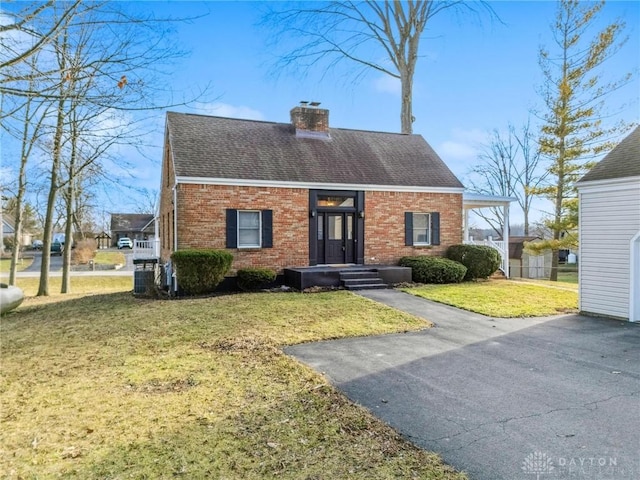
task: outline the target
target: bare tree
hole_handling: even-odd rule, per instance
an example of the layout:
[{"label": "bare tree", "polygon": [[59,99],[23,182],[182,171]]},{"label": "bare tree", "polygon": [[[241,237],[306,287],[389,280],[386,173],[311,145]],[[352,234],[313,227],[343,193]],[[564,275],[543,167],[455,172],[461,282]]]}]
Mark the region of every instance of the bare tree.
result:
[{"label": "bare tree", "polygon": [[[479,193],[508,197],[513,196],[517,188],[517,158],[518,146],[513,134],[511,127],[508,135],[505,139],[498,130],[494,130],[488,144],[484,146],[478,158],[482,162],[472,168],[472,175],[469,179],[471,189]],[[502,235],[504,222],[508,220],[504,218],[502,208],[492,207],[485,210],[480,210],[476,212],[498,235]]]},{"label": "bare tree", "polygon": [[573,233],[578,226],[578,209],[575,183],[591,166],[596,156],[612,147],[611,140],[625,133],[631,127],[621,123],[608,126],[604,125],[604,102],[608,95],[629,82],[632,74],[622,74],[617,80],[609,81],[603,80],[605,62],[620,49],[626,39],[621,37],[625,24],[621,21],[614,21],[599,31],[593,32],[594,24],[605,2],[592,3],[580,2],[576,0],[561,0],[558,4],[556,17],[551,26],[553,36],[554,52],[541,47],[539,59],[544,79],[541,93],[545,108],[540,139],[541,154],[549,161],[548,172],[548,183],[536,189],[532,192],[552,200],[554,208],[545,223],[552,233],[551,240],[530,245],[531,249],[552,249],[551,281],[557,280],[558,250],[576,245],[577,239]]},{"label": "bare tree", "polygon": [[[56,207],[59,193],[63,191],[65,225],[68,247],[72,241],[70,231],[77,215],[74,211],[74,200],[83,177],[88,171],[100,172],[99,163],[109,157],[110,148],[119,144],[135,144],[143,133],[138,128],[145,123],[139,113],[197,100],[202,92],[189,98],[175,99],[168,82],[163,79],[171,73],[175,60],[184,55],[170,39],[171,32],[164,19],[134,15],[119,4],[110,2],[78,3],[72,16],[66,19],[42,52],[46,54],[36,73],[27,71],[19,61],[11,65],[10,78],[0,85],[0,94],[17,98],[33,98],[50,103],[53,116],[45,121],[49,130],[48,190],[44,220],[42,267],[38,295],[49,295],[50,246],[56,221]],[[65,8],[54,3],[46,16],[39,17],[40,21],[59,25],[61,16],[68,15]],[[69,252],[66,248],[63,275],[63,292],[69,291]],[[24,82],[34,78],[41,79],[36,88]],[[39,74],[46,71],[46,77]]]},{"label": "bare tree", "polygon": [[365,70],[374,70],[398,79],[401,84],[401,133],[412,133],[414,118],[412,108],[414,75],[425,30],[431,19],[443,12],[460,13],[468,12],[477,13],[483,11],[494,17],[494,11],[485,2],[467,2],[456,0],[416,0],[408,2],[367,0],[362,2],[334,1],[311,7],[304,4],[299,8],[287,8],[280,10],[273,10],[266,15],[264,23],[276,30],[275,43],[282,43],[291,38],[295,41],[295,47],[281,57],[278,67],[301,67],[305,69],[323,64],[324,68],[331,68],[344,59],[353,62]]},{"label": "bare tree", "polygon": [[141,188],[140,192],[143,199],[138,205],[137,212],[141,214],[156,213],[158,205],[159,193],[157,189],[153,189]]},{"label": "bare tree", "polygon": [[524,216],[524,235],[528,237],[530,228],[530,213],[532,201],[535,197],[534,192],[545,180],[548,174],[548,171],[541,171],[540,165],[541,157],[540,150],[529,121],[523,126],[519,135],[514,135],[519,147],[521,162],[518,171],[518,178],[517,182],[520,188],[515,193]]},{"label": "bare tree", "polygon": [[[7,69],[22,63],[27,63],[43,49],[47,47],[66,27],[73,18],[82,0],[75,0],[64,4],[62,13],[57,14],[54,22],[47,21],[39,22],[43,17],[47,17],[55,9],[59,9],[54,0],[43,2],[34,2],[28,5],[15,15],[16,20],[0,26],[0,44],[4,52],[0,57],[0,70],[3,74],[0,78],[0,83],[14,82],[18,80],[25,80],[6,73]],[[31,41],[25,43],[24,38],[15,38],[27,36]],[[38,30],[37,25],[41,25],[45,27]]]},{"label": "bare tree", "polygon": [[[469,183],[472,189],[480,193],[511,197],[515,198],[524,215],[524,235],[529,235],[529,218],[533,196],[531,191],[539,186],[546,176],[546,172],[542,171],[539,165],[540,161],[540,155],[528,121],[518,133],[513,125],[509,125],[506,135],[497,130],[493,131],[488,144],[484,145],[478,159],[482,162],[472,168]],[[488,223],[498,236],[502,234],[504,222],[502,208],[489,208],[485,214],[481,209],[477,214]]]},{"label": "bare tree", "polygon": [[[34,149],[37,145],[42,134],[44,121],[47,117],[47,111],[50,105],[27,96],[23,101],[18,101],[19,105],[14,110],[15,117],[20,117],[19,126],[15,127],[11,122],[2,122],[2,128],[11,135],[17,138],[20,143],[20,154],[16,189],[14,193],[12,210],[14,215],[14,247],[12,253],[9,277],[9,285],[15,285],[18,264],[22,242],[23,228],[25,221],[25,199],[27,188],[27,166]],[[29,57],[29,66],[34,69],[38,58],[35,54]],[[37,79],[31,77],[28,82],[29,88],[33,89]]]}]

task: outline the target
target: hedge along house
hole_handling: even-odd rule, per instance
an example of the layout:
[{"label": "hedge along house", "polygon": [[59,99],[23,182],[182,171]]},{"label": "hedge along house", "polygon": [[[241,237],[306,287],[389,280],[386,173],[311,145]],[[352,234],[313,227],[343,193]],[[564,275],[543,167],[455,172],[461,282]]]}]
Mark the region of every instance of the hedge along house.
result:
[{"label": "hedge along house", "polygon": [[582,312],[625,319],[636,322],[640,321],[640,127],[637,128],[623,140],[577,183],[579,198],[579,262],[579,307]]},{"label": "hedge along house", "polygon": [[328,110],[304,103],[291,110],[291,123],[276,123],[167,112],[159,220],[161,261],[168,262],[172,251],[190,248],[229,249],[234,255],[233,270],[248,267],[269,267],[282,274],[285,269],[324,265],[396,265],[401,256],[422,254],[443,255],[448,246],[462,242],[462,184],[421,136],[330,128]]}]

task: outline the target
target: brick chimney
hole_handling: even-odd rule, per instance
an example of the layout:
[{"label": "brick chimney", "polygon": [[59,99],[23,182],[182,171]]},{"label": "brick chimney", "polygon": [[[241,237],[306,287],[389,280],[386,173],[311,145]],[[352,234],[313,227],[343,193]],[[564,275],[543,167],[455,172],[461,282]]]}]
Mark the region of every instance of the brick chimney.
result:
[{"label": "brick chimney", "polygon": [[329,138],[329,110],[318,108],[320,102],[313,102],[301,101],[299,106],[294,107],[290,112],[292,125],[296,128],[296,136],[300,137],[317,138]]}]

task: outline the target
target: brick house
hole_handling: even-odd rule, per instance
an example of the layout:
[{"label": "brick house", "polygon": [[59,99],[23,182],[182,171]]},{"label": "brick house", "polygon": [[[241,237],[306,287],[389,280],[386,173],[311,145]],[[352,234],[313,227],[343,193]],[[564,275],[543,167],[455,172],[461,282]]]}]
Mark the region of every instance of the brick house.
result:
[{"label": "brick house", "polygon": [[161,262],[168,262],[173,251],[190,248],[228,249],[234,256],[233,269],[259,266],[270,267],[281,273],[287,268],[319,265],[348,264],[360,265],[383,264],[395,265],[402,256],[420,254],[443,255],[448,245],[462,243],[463,186],[421,135],[412,135],[329,128],[329,111],[302,103],[291,110],[291,123],[277,123],[168,112],[166,118],[159,223]]}]

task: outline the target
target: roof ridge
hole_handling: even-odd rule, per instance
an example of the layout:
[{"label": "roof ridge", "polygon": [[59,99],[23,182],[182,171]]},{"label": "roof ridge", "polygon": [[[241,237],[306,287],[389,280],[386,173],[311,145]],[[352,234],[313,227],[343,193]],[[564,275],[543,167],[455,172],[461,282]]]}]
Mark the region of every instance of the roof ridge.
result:
[{"label": "roof ridge", "polygon": [[[236,121],[241,122],[249,122],[288,126],[292,126],[291,122],[282,122],[265,120],[249,119],[239,118],[197,113],[193,112],[182,112],[168,111],[165,113],[170,114],[185,115],[198,117],[211,118]],[[338,127],[333,127],[329,126],[329,130],[338,130],[355,132],[374,133],[404,136],[413,136],[422,137],[422,134],[412,133],[393,132],[380,130],[370,130],[358,128]]]}]

